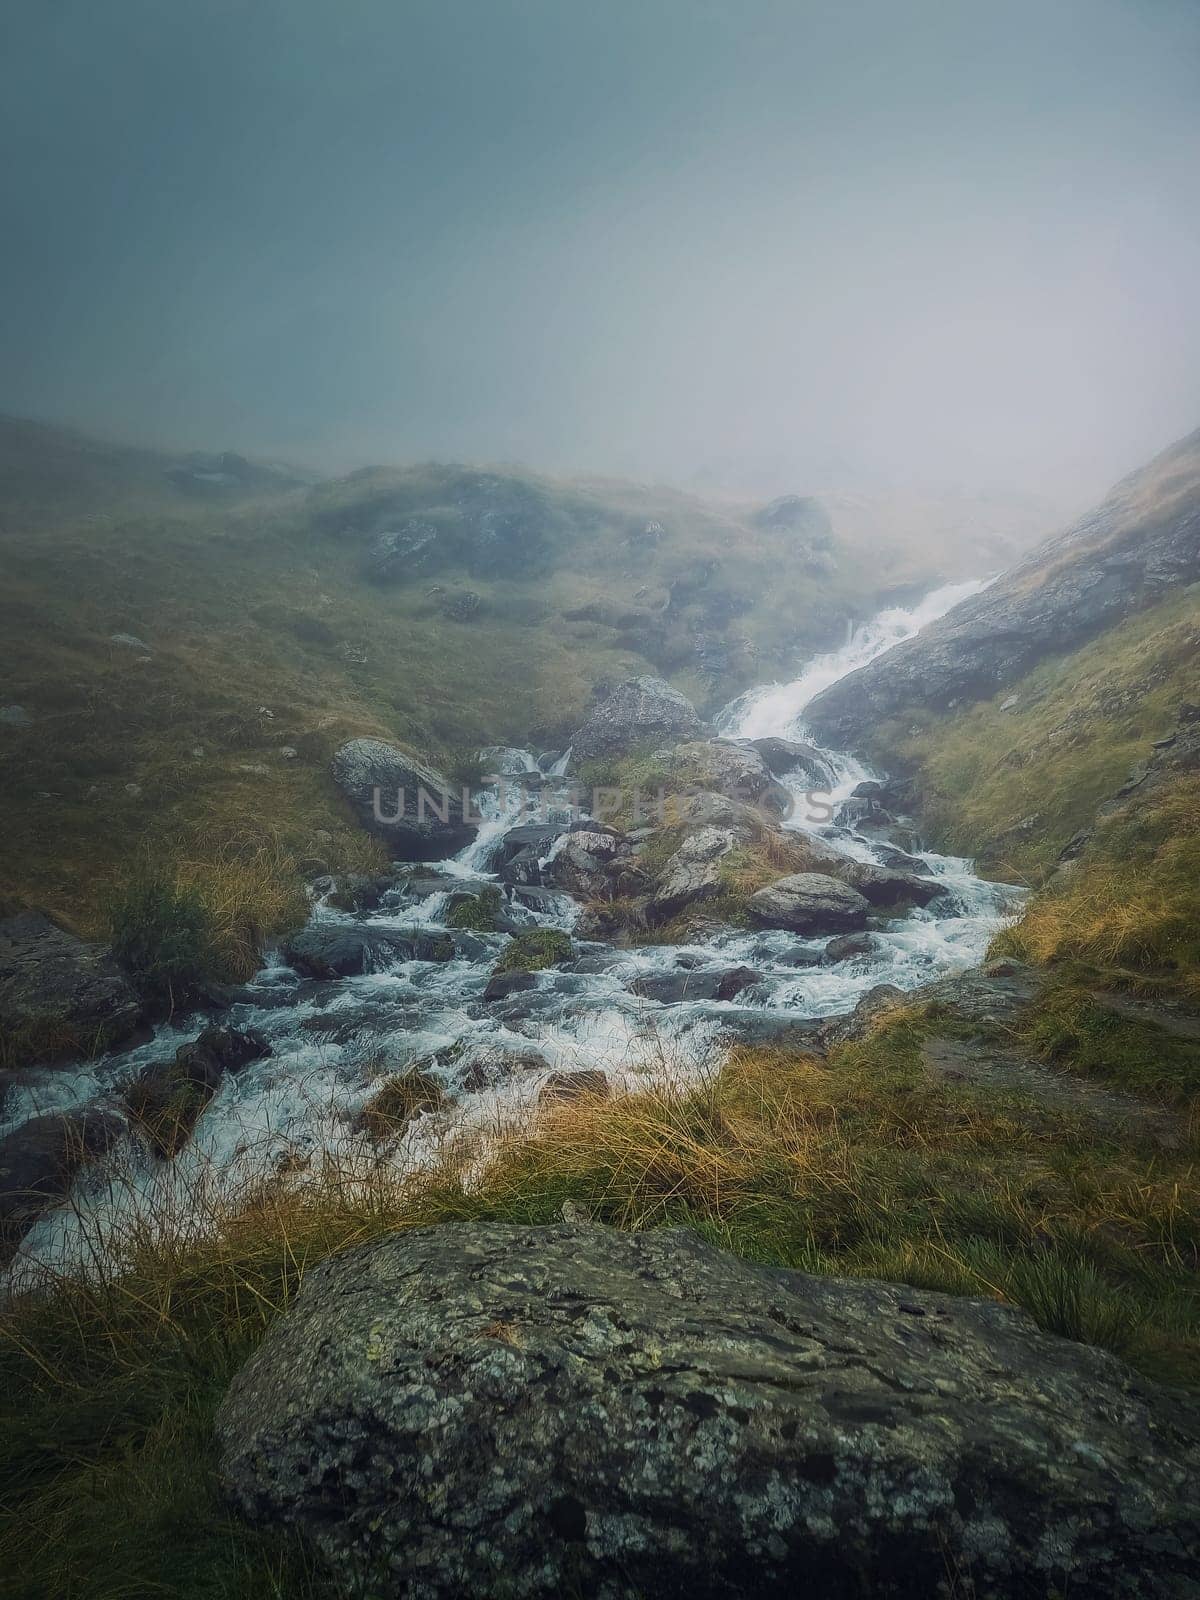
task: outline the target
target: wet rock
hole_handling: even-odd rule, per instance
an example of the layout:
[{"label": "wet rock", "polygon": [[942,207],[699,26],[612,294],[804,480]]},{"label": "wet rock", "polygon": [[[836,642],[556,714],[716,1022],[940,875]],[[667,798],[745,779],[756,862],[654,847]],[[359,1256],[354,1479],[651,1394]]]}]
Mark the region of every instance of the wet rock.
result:
[{"label": "wet rock", "polygon": [[647,908],[648,917],[655,922],[666,922],[688,907],[719,895],[724,887],[721,863],[735,845],[733,832],[713,827],[704,827],[687,837],[663,868]]},{"label": "wet rock", "polygon": [[16,1040],[27,1038],[34,1054],[53,1056],[117,1042],[134,1032],[142,1019],[141,1001],[105,946],[76,939],[40,912],[26,911],[0,921],[0,1032]]},{"label": "wet rock", "polygon": [[655,676],[640,676],[623,682],[595,706],[583,725],[570,740],[575,763],[626,752],[639,744],[665,739],[674,741],[696,737],[702,730],[702,724],[692,704],[666,681]]},{"label": "wet rock", "polygon": [[464,820],[462,791],[429,766],[379,739],[354,739],[343,745],[333,757],[333,778],[353,808],[362,826],[385,842],[398,860],[435,860],[452,856],[474,837],[474,828]]},{"label": "wet rock", "polygon": [[542,861],[548,856],[557,838],[567,830],[565,824],[557,823],[520,825],[509,830],[502,840],[489,865],[503,881],[520,884],[539,885],[543,883]]},{"label": "wet rock", "polygon": [[939,879],[851,861],[846,865],[841,874],[844,881],[854,888],[875,907],[892,908],[906,904],[925,906],[945,891],[945,886]]},{"label": "wet rock", "polygon": [[535,972],[515,971],[502,974],[494,974],[489,980],[482,998],[488,1004],[507,999],[511,996],[534,990],[538,987],[538,978]]},{"label": "wet rock", "polygon": [[391,875],[342,874],[336,877],[326,896],[327,903],[334,908],[350,912],[370,912],[378,909],[387,894],[397,888],[397,880]]},{"label": "wet rock", "polygon": [[611,1087],[605,1073],[598,1069],[584,1069],[576,1071],[551,1073],[539,1093],[539,1104],[543,1105],[588,1099],[606,1099],[611,1097]]},{"label": "wet rock", "polygon": [[769,771],[777,778],[799,773],[809,780],[815,788],[830,788],[834,783],[834,773],[819,749],[807,743],[775,737],[766,737],[749,741],[754,749],[758,751]]},{"label": "wet rock", "polygon": [[480,1093],[534,1072],[543,1072],[547,1064],[543,1056],[533,1051],[518,1051],[486,1044],[474,1050],[464,1060],[458,1082],[462,1090],[469,1093]]},{"label": "wet rock", "polygon": [[745,989],[761,981],[761,973],[748,967],[739,966],[725,969],[720,968],[681,970],[641,974],[629,984],[630,992],[665,1005],[701,1000],[731,1001]]},{"label": "wet rock", "polygon": [[931,876],[931,868],[921,857],[908,853],[885,841],[872,841],[872,846],[882,865],[894,871],[906,872],[921,876]]},{"label": "wet rock", "polygon": [[538,1600],[561,1594],[731,1596],[934,1596],[946,1590],[946,1573],[969,1573],[976,1600],[1075,1592],[1134,1600],[1192,1595],[1200,1537],[1200,1412],[1194,1399],[1156,1387],[1104,1352],[1041,1333],[1027,1315],[1003,1305],[877,1282],[818,1277],[750,1264],[681,1229],[626,1235],[578,1221],[548,1228],[473,1222],[413,1230],[346,1251],[310,1270],[300,1293],[235,1379],[216,1419],[223,1481],[244,1516],[308,1533],[342,1574],[381,1573],[379,1594],[438,1600],[498,1593]]},{"label": "wet rock", "polygon": [[588,829],[571,832],[566,842],[557,851],[548,871],[552,884],[588,899],[609,899],[645,886],[645,880],[638,871],[622,837],[611,832]]},{"label": "wet rock", "polygon": [[852,1011],[847,1014],[821,1020],[817,1032],[817,1038],[822,1048],[828,1050],[840,1045],[860,1041],[871,1034],[884,1016],[898,1006],[908,1003],[911,997],[897,986],[885,983],[874,986],[862,996]]},{"label": "wet rock", "polygon": [[417,955],[415,938],[392,930],[365,926],[322,925],[318,924],[291,935],[282,944],[281,953],[287,964],[303,975],[319,979],[352,976],[376,969],[379,964],[415,959]]},{"label": "wet rock", "polygon": [[712,740],[687,742],[676,746],[668,765],[684,773],[704,791],[719,793],[759,807],[775,816],[787,815],[793,798],[775,779],[757,748],[745,741]]},{"label": "wet rock", "polygon": [[80,1168],[104,1155],[125,1132],[125,1124],[118,1115],[96,1106],[61,1114],[49,1114],[33,1118],[0,1139],[0,1264],[6,1263],[24,1235],[42,1213],[65,1200]]},{"label": "wet rock", "polygon": [[860,930],[865,926],[870,907],[869,902],[857,890],[834,878],[821,873],[801,873],[782,878],[752,895],[748,903],[750,915],[758,924],[803,933],[829,933]]},{"label": "wet rock", "polygon": [[822,960],[827,964],[833,964],[872,953],[876,943],[874,936],[869,933],[863,932],[835,937],[826,944]]}]

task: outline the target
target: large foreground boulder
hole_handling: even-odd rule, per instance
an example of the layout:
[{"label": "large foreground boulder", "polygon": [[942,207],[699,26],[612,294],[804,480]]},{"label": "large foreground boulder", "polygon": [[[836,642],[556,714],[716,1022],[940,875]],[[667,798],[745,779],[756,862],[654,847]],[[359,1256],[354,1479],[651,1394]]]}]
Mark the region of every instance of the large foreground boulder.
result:
[{"label": "large foreground boulder", "polygon": [[474,828],[465,820],[462,789],[422,762],[382,740],[359,738],[342,745],[333,757],[332,772],[336,783],[348,800],[363,827],[386,843],[396,860],[436,860],[453,856],[474,837]]},{"label": "large foreground boulder", "polygon": [[39,912],[26,911],[0,921],[0,1035],[29,1040],[31,1056],[77,1053],[114,1042],[130,1034],[141,1020],[142,1008],[135,992],[105,946],[77,939]]},{"label": "large foreground boulder", "polygon": [[807,934],[834,933],[864,929],[871,908],[866,898],[854,888],[826,874],[812,872],[784,877],[756,892],[747,903],[750,914],[759,925]]},{"label": "large foreground boulder", "polygon": [[1112,1356],[1040,1333],[1025,1315],[1003,1306],[880,1283],[826,1279],[749,1264],[680,1229],[630,1236],[594,1227],[466,1223],[390,1236],[311,1269],[299,1298],[236,1378],[217,1417],[223,1476],[235,1503],[251,1518],[301,1527],[365,1593],[435,1600],[472,1596],[729,1597],[1003,1596],[1194,1596],[1200,1529],[1200,1414],[1196,1405],[1137,1379]]},{"label": "large foreground boulder", "polygon": [[653,741],[670,742],[698,737],[703,729],[700,718],[690,701],[663,679],[647,675],[626,680],[597,704],[571,741],[574,762],[624,753],[639,744]]}]

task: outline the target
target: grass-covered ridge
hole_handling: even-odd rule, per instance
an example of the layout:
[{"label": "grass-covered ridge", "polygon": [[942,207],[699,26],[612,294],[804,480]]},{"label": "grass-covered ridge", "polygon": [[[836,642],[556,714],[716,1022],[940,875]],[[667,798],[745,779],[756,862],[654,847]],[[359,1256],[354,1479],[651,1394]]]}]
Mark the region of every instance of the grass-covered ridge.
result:
[{"label": "grass-covered ridge", "polygon": [[560,1104],[498,1150],[478,1182],[461,1182],[472,1152],[449,1153],[441,1170],[405,1185],[380,1168],[368,1184],[331,1174],[310,1188],[266,1195],[203,1244],[148,1243],[128,1276],[97,1284],[63,1284],[51,1299],[18,1303],[0,1315],[0,1467],[3,1483],[0,1570],[23,1574],[13,1596],[287,1596],[330,1593],[313,1559],[300,1548],[252,1535],[231,1521],[219,1501],[211,1420],[229,1376],[294,1297],[309,1266],[333,1251],[402,1227],[478,1217],[535,1223],[558,1221],[565,1200],[600,1222],[628,1230],[680,1223],[749,1258],[824,1273],[875,1276],[1017,1303],[1049,1331],[1107,1346],[1166,1382],[1200,1384],[1200,1185],[1194,1127],[1176,1150],[1162,1150],[1120,1121],[1099,1138],[1093,1124],[1019,1095],[935,1078],[922,1067],[922,1049],[938,1021],[900,1013],[867,1043],[843,1049],[829,1064],[774,1050],[743,1051],[706,1083],[685,1092],[649,1091],[615,1101]]}]

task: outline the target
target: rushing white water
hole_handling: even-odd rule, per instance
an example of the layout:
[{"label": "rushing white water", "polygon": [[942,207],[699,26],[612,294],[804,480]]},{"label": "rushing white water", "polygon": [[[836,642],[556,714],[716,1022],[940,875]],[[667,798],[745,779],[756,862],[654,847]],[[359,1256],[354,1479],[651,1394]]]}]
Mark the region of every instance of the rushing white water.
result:
[{"label": "rushing white water", "polygon": [[[977,961],[1019,891],[977,879],[967,861],[919,851],[924,868],[946,889],[926,908],[881,925],[862,954],[830,962],[822,939],[804,940],[788,933],[727,931],[696,944],[622,949],[584,944],[576,968],[539,974],[535,990],[494,1005],[482,995],[506,934],[461,935],[449,962],[371,955],[362,974],[335,981],[305,980],[274,955],[228,1013],[231,1025],[258,1028],[270,1043],[272,1055],[224,1078],[184,1148],[171,1161],[156,1160],[133,1133],[78,1182],[70,1204],[45,1215],[26,1237],[10,1276],[19,1284],[45,1268],[78,1270],[118,1254],[147,1229],[195,1230],[267,1181],[301,1183],[325,1161],[368,1169],[384,1158],[397,1170],[416,1169],[438,1158],[448,1139],[472,1129],[486,1134],[527,1121],[549,1072],[599,1067],[620,1087],[693,1079],[711,1068],[729,1042],[852,1008],[868,989],[885,981],[906,990]],[[522,789],[510,780],[481,797],[477,835],[455,859],[418,868],[418,895],[401,885],[366,918],[315,904],[313,927],[414,934],[442,929],[455,895],[498,882],[510,925],[572,928],[579,909],[567,894],[500,883],[491,870],[504,834],[529,818]],[[968,582],[939,589],[911,610],[892,608],[856,630],[843,648],[814,659],[797,679],[744,694],[716,718],[725,738],[781,737],[813,746],[802,716],[814,695],[925,626],[983,585]],[[69,1069],[26,1073],[0,1106],[0,1136],[38,1113],[97,1103],[117,1109],[132,1078],[196,1035],[202,1019],[184,1019],[139,1048]],[[788,826],[812,832],[859,861],[885,863],[894,844],[828,818],[870,771],[844,752],[813,749],[830,774],[825,809],[813,815],[807,800],[811,775],[784,778],[797,804]],[[354,1119],[385,1077],[419,1060],[448,1093],[445,1110],[419,1117],[383,1154],[368,1146]],[[507,779],[536,773],[539,804],[552,806],[571,753],[539,763],[530,751],[495,748],[482,753],[490,770]],[[735,965],[751,966],[760,979],[731,1002],[703,998],[707,976]],[[566,835],[548,845],[540,866],[548,869]]]}]

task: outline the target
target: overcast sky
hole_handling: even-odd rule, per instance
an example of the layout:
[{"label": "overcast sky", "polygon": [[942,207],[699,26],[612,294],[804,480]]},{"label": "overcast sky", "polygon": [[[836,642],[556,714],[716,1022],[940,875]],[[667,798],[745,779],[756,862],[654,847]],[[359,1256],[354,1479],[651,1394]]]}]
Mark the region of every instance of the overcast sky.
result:
[{"label": "overcast sky", "polygon": [[1100,488],[1200,422],[1200,0],[434,0],[0,0],[0,409],[74,421],[148,441],[275,452],[332,465],[441,456],[802,489],[883,479],[1080,495]]}]

